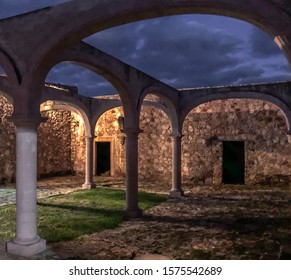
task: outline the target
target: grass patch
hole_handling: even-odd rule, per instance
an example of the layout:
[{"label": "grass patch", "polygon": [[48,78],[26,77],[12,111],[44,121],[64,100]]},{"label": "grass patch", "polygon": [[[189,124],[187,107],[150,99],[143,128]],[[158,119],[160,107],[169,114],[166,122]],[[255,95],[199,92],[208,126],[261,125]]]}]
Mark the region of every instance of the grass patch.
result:
[{"label": "grass patch", "polygon": [[[73,239],[84,234],[88,234],[105,229],[115,228],[123,219],[123,211],[125,204],[125,191],[102,188],[103,189],[94,189],[83,191],[41,199],[38,202],[38,228],[40,236],[50,242],[55,242]],[[15,231],[15,204],[10,206],[0,207],[0,239],[8,240],[13,238]],[[140,201],[139,206],[144,210],[152,207],[166,200],[166,196],[143,192],[139,194]]]}]

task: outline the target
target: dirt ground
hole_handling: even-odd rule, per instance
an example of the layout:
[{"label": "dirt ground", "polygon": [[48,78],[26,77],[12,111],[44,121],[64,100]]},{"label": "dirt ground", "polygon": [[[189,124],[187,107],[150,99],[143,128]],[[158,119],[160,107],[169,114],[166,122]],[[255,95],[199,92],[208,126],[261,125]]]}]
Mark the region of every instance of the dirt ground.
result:
[{"label": "dirt ground", "polygon": [[[291,259],[291,187],[285,185],[269,186],[245,186],[235,185],[213,186],[194,186],[189,184],[184,186],[186,196],[178,199],[169,199],[165,202],[145,212],[143,218],[125,221],[117,228],[113,230],[107,230],[79,237],[75,240],[49,245],[49,250],[61,259],[132,259],[145,254],[160,254],[171,259],[285,259]],[[162,183],[152,182],[140,182],[140,189],[157,192],[168,192],[170,187]],[[124,188],[123,181],[119,179],[114,180],[106,179],[98,182],[98,186]]]}]

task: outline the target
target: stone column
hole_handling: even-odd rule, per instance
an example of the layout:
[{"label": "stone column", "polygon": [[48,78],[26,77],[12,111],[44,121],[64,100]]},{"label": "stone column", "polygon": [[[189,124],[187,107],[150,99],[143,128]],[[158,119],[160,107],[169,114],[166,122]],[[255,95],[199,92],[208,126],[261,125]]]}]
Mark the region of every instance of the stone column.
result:
[{"label": "stone column", "polygon": [[136,218],[142,216],[142,210],[138,206],[138,136],[141,131],[138,128],[137,130],[131,129],[126,129],[124,132],[126,136],[126,204],[125,213],[127,217],[132,218]]},{"label": "stone column", "polygon": [[37,234],[37,198],[36,194],[37,172],[37,129],[39,122],[31,119],[26,120],[14,120],[14,124],[16,125],[16,234],[15,238],[7,243],[7,252],[15,255],[28,257],[46,250],[46,241],[40,238]]},{"label": "stone column", "polygon": [[93,137],[89,137],[85,136],[86,144],[86,155],[85,174],[85,183],[81,186],[84,188],[88,189],[95,188],[96,186],[93,182],[93,149],[94,141]]},{"label": "stone column", "polygon": [[181,141],[182,137],[180,134],[174,135],[172,135],[172,188],[170,192],[170,196],[175,197],[179,197],[184,195],[184,193],[181,186]]}]

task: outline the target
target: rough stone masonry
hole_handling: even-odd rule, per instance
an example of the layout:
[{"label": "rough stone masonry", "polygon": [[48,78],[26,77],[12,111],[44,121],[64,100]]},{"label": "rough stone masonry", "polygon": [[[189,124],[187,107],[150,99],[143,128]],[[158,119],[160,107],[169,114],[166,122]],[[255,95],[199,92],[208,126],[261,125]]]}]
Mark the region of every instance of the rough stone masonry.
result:
[{"label": "rough stone masonry", "polygon": [[[286,123],[280,110],[275,106],[264,101],[232,99],[208,102],[192,110],[186,119],[183,128],[182,155],[182,174],[183,180],[201,184],[221,184],[223,159],[222,146],[223,141],[244,141],[245,153],[245,184],[283,182],[288,181],[291,175],[291,160],[289,156],[291,149],[286,133]],[[38,176],[49,176],[72,173],[83,174],[85,165],[85,151],[84,128],[81,118],[74,113],[64,110],[52,110],[45,113],[47,120],[38,127]],[[171,126],[166,114],[159,109],[147,106],[143,106],[141,113],[140,126],[143,131],[139,137],[139,176],[144,179],[171,182]],[[102,141],[107,141],[111,143],[111,157],[110,176],[125,176],[125,153],[124,136],[120,130],[118,118],[123,115],[122,107],[118,107],[108,111],[100,117],[95,129],[95,142]],[[15,137],[14,126],[8,119],[13,110],[13,105],[2,95],[0,101],[0,179],[2,183],[15,180]]]}]

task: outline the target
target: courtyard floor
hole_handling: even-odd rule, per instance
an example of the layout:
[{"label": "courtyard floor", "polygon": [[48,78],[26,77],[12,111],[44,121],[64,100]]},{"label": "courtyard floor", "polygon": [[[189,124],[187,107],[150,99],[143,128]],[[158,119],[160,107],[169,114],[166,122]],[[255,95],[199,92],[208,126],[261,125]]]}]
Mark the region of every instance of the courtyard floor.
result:
[{"label": "courtyard floor", "polygon": [[[74,240],[61,242],[48,245],[48,252],[33,258],[72,259],[133,259],[141,255],[150,254],[156,254],[165,256],[171,259],[291,259],[291,187],[286,185],[268,186],[244,186],[234,185],[212,186],[196,186],[188,184],[184,186],[186,197],[175,199],[170,198],[165,202],[145,212],[143,218],[122,222],[118,228],[82,236]],[[76,176],[67,176],[42,180],[38,182],[38,197],[74,191],[80,189],[84,177]],[[171,185],[155,182],[146,182],[140,181],[140,189],[153,192],[168,193]],[[125,188],[123,179],[101,178],[95,177],[97,187]],[[3,189],[13,197],[13,184],[0,188],[0,204],[3,197]],[[22,259],[4,254],[4,242],[0,243],[0,259]]]}]

